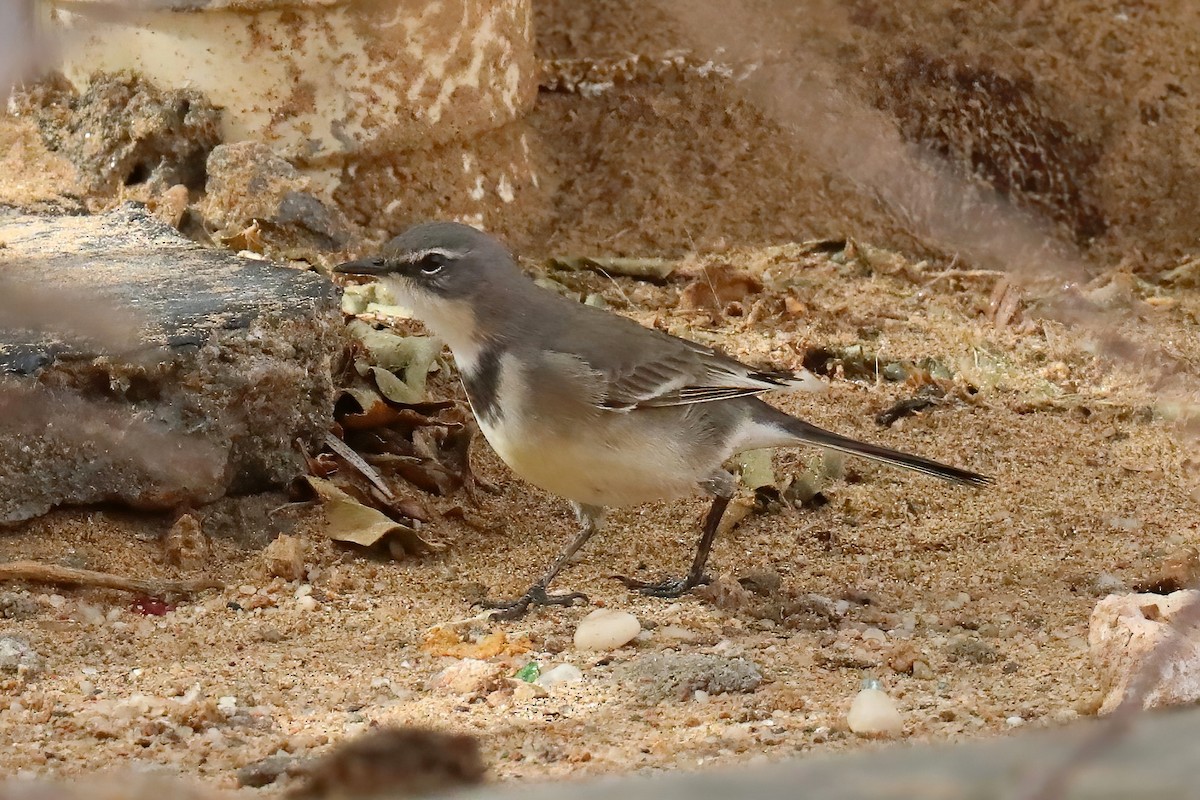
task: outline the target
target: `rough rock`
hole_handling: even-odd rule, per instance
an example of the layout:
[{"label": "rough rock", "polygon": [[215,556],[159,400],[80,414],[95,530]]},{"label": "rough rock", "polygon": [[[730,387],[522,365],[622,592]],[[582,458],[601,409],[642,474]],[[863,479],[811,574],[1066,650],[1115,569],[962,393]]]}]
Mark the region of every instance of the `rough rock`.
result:
[{"label": "rough rock", "polygon": [[20,621],[33,618],[41,614],[44,610],[42,604],[24,592],[0,592],[0,618]]},{"label": "rough rock", "polygon": [[296,795],[325,798],[422,796],[480,783],[485,776],[487,768],[477,740],[472,736],[422,728],[385,728],[341,744],[323,758],[307,767],[308,784]]},{"label": "rough rock", "polygon": [[277,754],[256,761],[239,768],[236,773],[236,779],[239,786],[244,787],[260,788],[275,783],[280,777],[303,774],[305,761],[294,756],[285,754]]},{"label": "rough rock", "polygon": [[199,569],[207,564],[211,555],[210,543],[202,528],[200,521],[193,514],[181,514],[163,539],[163,547],[164,555],[168,563],[187,569]]},{"label": "rough rock", "polygon": [[666,652],[652,655],[622,664],[615,672],[619,680],[632,683],[638,694],[646,701],[685,700],[698,690],[710,695],[724,693],[751,693],[761,684],[762,676],[758,667],[747,659],[706,654],[689,654]]},{"label": "rough rock", "polygon": [[217,146],[208,157],[206,193],[200,209],[208,229],[218,238],[229,240],[254,226],[254,235],[265,245],[289,251],[325,251],[339,249],[348,239],[348,225],[340,214],[326,206],[312,191],[312,179],[302,173],[264,144],[252,141]]},{"label": "rough rock", "polygon": [[1160,644],[1171,636],[1180,637],[1160,666],[1159,677],[1144,697],[1144,707],[1151,708],[1190,703],[1200,700],[1200,629],[1193,625],[1189,630],[1176,630],[1172,622],[1189,602],[1200,602],[1200,591],[1188,590],[1165,595],[1147,594],[1110,595],[1097,603],[1090,618],[1089,641],[1091,657],[1100,678],[1100,687],[1105,693],[1099,713],[1109,713],[1117,707],[1143,665]]},{"label": "rough rock", "polygon": [[0,636],[0,673],[9,673],[24,677],[33,677],[41,673],[45,668],[45,661],[24,639],[14,636]]},{"label": "rough rock", "polygon": [[431,677],[427,683],[427,688],[438,693],[478,696],[497,687],[502,679],[502,670],[500,666],[480,659],[466,658],[452,663]]},{"label": "rough rock", "polygon": [[219,143],[220,112],[199,92],[185,89],[164,92],[130,72],[94,77],[86,91],[78,96],[66,83],[49,82],[21,97],[26,111],[32,111],[47,149],[59,152],[75,165],[89,190],[113,192],[120,186],[147,183],[164,189],[177,184],[199,189],[204,183],[205,162],[210,150]]},{"label": "rough rock", "polygon": [[213,501],[228,492],[243,492],[283,486],[304,469],[296,439],[315,444],[329,428],[334,397],[333,370],[343,348],[343,329],[333,287],[324,277],[196,246],[138,206],[128,204],[96,218],[0,215],[0,380],[0,524],[33,518],[58,505],[118,502],[146,509]]},{"label": "rough rock", "polygon": [[290,581],[300,580],[304,577],[305,571],[303,542],[300,538],[282,533],[265,548],[262,555],[266,568],[270,574]]}]

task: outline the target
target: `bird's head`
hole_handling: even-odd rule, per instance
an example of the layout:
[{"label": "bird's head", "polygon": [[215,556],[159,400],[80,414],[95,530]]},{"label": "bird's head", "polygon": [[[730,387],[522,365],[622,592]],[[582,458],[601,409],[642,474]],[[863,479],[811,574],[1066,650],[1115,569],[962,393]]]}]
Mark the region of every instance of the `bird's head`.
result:
[{"label": "bird's head", "polygon": [[446,340],[457,353],[456,341],[475,336],[475,328],[482,312],[495,305],[506,291],[526,281],[507,250],[496,238],[467,225],[451,222],[430,222],[416,225],[385,244],[378,255],[344,263],[335,267],[335,273],[375,277],[382,282],[398,303],[406,307],[436,335]]}]

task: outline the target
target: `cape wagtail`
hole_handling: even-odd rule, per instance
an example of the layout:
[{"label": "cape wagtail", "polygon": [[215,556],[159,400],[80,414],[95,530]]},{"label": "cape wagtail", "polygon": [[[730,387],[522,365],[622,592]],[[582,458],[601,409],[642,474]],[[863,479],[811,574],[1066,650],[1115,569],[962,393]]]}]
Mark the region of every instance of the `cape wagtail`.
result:
[{"label": "cape wagtail", "polygon": [[842,436],[781,412],[756,397],[768,391],[801,389],[818,380],[813,375],[755,369],[711,348],[642,326],[631,320],[563,297],[527,279],[500,241],[465,224],[438,222],[417,225],[386,244],[378,256],[341,264],[338,273],[373,276],[453,351],[469,401],[483,434],[502,460],[523,479],[571,502],[582,529],[524,595],[509,602],[488,604],[503,618],[518,618],[532,605],[567,605],[587,598],[578,593],[551,595],[546,589],[565,564],[601,526],[605,507],[622,507],[705,492],[713,496],[691,568],[685,578],[649,583],[622,578],[626,585],[651,595],[673,597],[707,581],[704,570],[720,520],[734,492],[736,478],[722,466],[734,454],[753,449],[811,445],[845,452],[963,484],[984,485],[991,479],[967,470]]}]

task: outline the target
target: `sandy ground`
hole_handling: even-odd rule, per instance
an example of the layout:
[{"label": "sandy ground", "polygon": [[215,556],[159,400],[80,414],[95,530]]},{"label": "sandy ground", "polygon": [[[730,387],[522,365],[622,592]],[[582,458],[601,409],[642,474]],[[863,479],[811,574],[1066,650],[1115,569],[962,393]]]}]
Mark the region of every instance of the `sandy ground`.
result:
[{"label": "sandy ground", "polygon": [[[749,361],[794,368],[817,351],[862,347],[863,359],[834,373],[824,394],[773,396],[773,402],[818,424],[991,474],[994,487],[969,491],[857,461],[824,490],[825,505],[750,515],[716,546],[710,568],[723,585],[780,578],[766,599],[691,596],[669,602],[629,594],[610,575],[653,577],[685,570],[705,507],[703,499],[618,511],[557,585],[588,593],[593,605],[631,611],[645,629],[635,644],[602,655],[575,650],[571,634],[590,608],[550,609],[498,627],[478,620],[453,627],[462,642],[456,650],[429,630],[474,616],[471,597],[520,592],[574,530],[566,505],[514,479],[481,442],[475,449],[480,474],[498,487],[462,520],[437,519],[430,534],[450,547],[444,555],[396,562],[335,546],[324,538],[321,512],[278,495],[227,501],[196,511],[213,551],[201,566],[186,571],[166,564],[161,540],[174,520],[111,509],[64,510],[0,536],[0,560],[33,559],[148,577],[216,577],[227,587],[182,600],[165,616],[145,615],[120,593],[13,587],[0,590],[0,636],[22,636],[44,663],[25,675],[0,674],[0,775],[78,776],[117,767],[164,768],[211,787],[235,788],[238,769],[277,753],[305,759],[380,724],[430,724],[478,735],[494,780],[533,780],[771,761],[805,753],[874,746],[846,729],[845,712],[865,679],[878,679],[903,713],[905,741],[947,741],[1055,724],[1094,713],[1100,701],[1086,646],[1088,616],[1098,596],[1158,581],[1167,562],[1200,543],[1197,456],[1178,382],[1194,379],[1200,299],[1187,290],[1143,282],[1118,267],[1125,252],[1137,252],[1125,266],[1175,264],[1194,231],[1182,209],[1156,229],[1137,215],[1164,187],[1153,178],[1120,192],[1129,162],[1106,150],[1110,170],[1081,185],[1111,223],[1089,250],[1096,263],[1083,326],[1054,323],[1049,294],[1025,293],[1009,320],[993,323],[1001,276],[946,257],[907,258],[865,248],[831,255],[739,249],[832,234],[924,252],[897,220],[831,177],[760,107],[684,80],[600,97],[543,93],[533,117],[555,186],[549,212],[504,229],[526,255],[705,253],[709,271],[752,270],[765,287],[735,308],[688,310],[688,278],[658,285],[586,274],[555,276],[643,322],[723,348]],[[683,41],[671,18],[616,3],[581,4],[538,4],[543,57],[659,52]],[[764,676],[754,693],[649,699],[629,676],[652,656],[667,649],[750,659]],[[474,654],[510,674],[530,662],[579,666],[584,680],[536,696],[506,686],[461,694],[432,691],[427,680],[458,658]],[[946,369],[944,403],[884,428],[873,417],[920,387],[876,374],[890,364],[930,358]],[[857,3],[851,46],[818,43],[835,63],[859,67],[900,23],[882,4]],[[271,575],[261,549],[281,532],[303,537],[306,578],[289,582]],[[1170,56],[1174,33],[1146,11],[1144,48],[1124,52],[1125,68]],[[42,181],[19,186],[30,205],[65,192],[70,167],[48,158]],[[931,31],[929,46],[951,47],[955,3],[905,24]],[[1038,64],[1048,77],[1038,101],[1087,128],[1054,101],[1070,94],[1052,79],[1072,67]],[[36,135],[26,123],[0,126],[8,154],[37,151]],[[807,598],[810,608],[837,610],[764,619],[762,610]],[[794,452],[776,458],[780,478],[803,470],[814,454]],[[1075,18],[1065,12],[1036,30],[1042,47]],[[430,394],[462,399],[453,374],[441,374]],[[1166,170],[1150,151],[1137,150],[1150,176]],[[287,777],[246,793],[277,794],[295,781]],[[1169,107],[1159,117],[1171,131],[1187,126]],[[1136,116],[1143,85],[1119,107]],[[422,498],[442,511],[466,500]],[[707,122],[701,130],[674,124],[682,116]]]},{"label": "sandy ground", "polygon": [[[478,448],[481,474],[501,488],[471,512],[483,529],[445,519],[430,534],[451,546],[446,556],[392,563],[336,548],[323,539],[320,513],[273,496],[229,502],[197,512],[214,544],[210,561],[190,573],[165,566],[160,541],[171,521],[106,510],[59,512],[0,539],[0,559],[32,558],[141,576],[214,575],[228,584],[158,617],[133,612],[128,596],[94,591],[5,594],[7,606],[31,616],[3,621],[3,634],[24,636],[47,664],[37,677],[4,679],[8,707],[0,711],[0,768],[9,773],[79,775],[118,764],[168,768],[229,788],[237,768],[280,751],[304,757],[377,724],[428,723],[479,734],[495,779],[539,779],[780,759],[802,752],[864,746],[845,726],[845,709],[866,676],[880,679],[904,714],[906,740],[942,740],[1001,733],[1017,725],[1050,725],[1093,712],[1098,701],[1086,647],[1087,617],[1098,594],[1152,580],[1167,555],[1197,541],[1197,502],[1180,476],[1186,455],[1131,381],[1086,353],[1080,337],[1040,323],[997,329],[981,318],[994,278],[942,278],[937,294],[927,291],[934,267],[874,271],[819,255],[777,263],[778,286],[804,286],[806,311],[758,320],[673,310],[680,286],[585,280],[644,321],[720,343],[745,358],[795,367],[807,345],[869,342],[883,362],[932,356],[955,367],[960,390],[941,406],[882,430],[871,418],[913,388],[881,379],[833,380],[827,394],[778,397],[779,405],[838,430],[952,461],[996,476],[995,487],[973,492],[857,462],[824,492],[830,501],[819,508],[750,516],[716,547],[712,569],[726,580],[777,572],[782,589],[849,601],[843,618],[758,619],[749,606],[718,607],[694,596],[672,602],[631,596],[608,576],[679,573],[687,562],[704,502],[700,499],[616,512],[609,527],[563,576],[559,588],[586,591],[595,605],[632,611],[647,630],[635,644],[604,655],[575,651],[573,628],[589,609],[550,610],[495,628],[481,622],[460,627],[464,655],[487,655],[488,643],[469,644],[501,629],[512,653],[489,656],[510,674],[532,658],[544,668],[572,662],[585,679],[536,698],[500,691],[445,695],[426,689],[427,680],[453,659],[428,642],[430,627],[470,617],[478,583],[497,593],[517,592],[550,558],[574,524],[563,504],[513,479],[483,445]],[[760,666],[765,682],[755,693],[649,701],[621,669],[664,649],[745,657]],[[300,535],[308,542],[304,582],[271,578],[258,549],[280,531]],[[1166,331],[1196,312],[1192,299],[1150,315]],[[787,453],[777,460],[781,476],[802,467],[806,453]],[[982,353],[998,366],[968,378]],[[433,393],[454,396],[455,384],[443,378]]]}]

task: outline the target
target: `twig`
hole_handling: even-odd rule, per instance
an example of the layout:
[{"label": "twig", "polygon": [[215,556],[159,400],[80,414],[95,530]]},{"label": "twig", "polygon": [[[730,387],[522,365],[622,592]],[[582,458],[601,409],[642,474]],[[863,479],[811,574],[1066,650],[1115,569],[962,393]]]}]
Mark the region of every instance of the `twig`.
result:
[{"label": "twig", "polygon": [[924,286],[930,286],[940,280],[953,277],[960,278],[997,278],[1006,276],[1010,274],[1002,270],[986,269],[973,269],[949,268],[934,275],[925,282]]},{"label": "twig", "polygon": [[1097,725],[1093,734],[1087,737],[1057,765],[1033,778],[1019,795],[1020,800],[1058,800],[1066,796],[1066,790],[1070,782],[1083,766],[1099,758],[1104,751],[1116,745],[1132,728],[1135,718],[1143,711],[1146,696],[1161,680],[1164,667],[1177,655],[1187,641],[1186,632],[1200,623],[1200,595],[1196,595],[1179,610],[1170,622],[1173,632],[1154,648],[1138,670],[1121,701],[1108,717]]},{"label": "twig", "polygon": [[383,495],[388,502],[394,502],[396,498],[376,470],[354,450],[332,434],[326,434],[324,443],[339,456],[357,470],[373,484]]},{"label": "twig", "polygon": [[592,270],[598,271],[610,278],[613,274],[639,279],[655,281],[666,280],[679,265],[679,260],[661,258],[599,257],[583,257],[550,258],[549,264],[552,268],[567,271]]},{"label": "twig", "polygon": [[207,589],[222,588],[224,584],[211,578],[176,581],[132,578],[96,571],[30,561],[14,561],[0,564],[0,582],[13,581],[25,581],[60,585],[115,589],[157,596],[165,594],[177,594],[190,595]]}]

